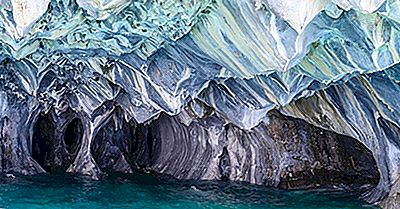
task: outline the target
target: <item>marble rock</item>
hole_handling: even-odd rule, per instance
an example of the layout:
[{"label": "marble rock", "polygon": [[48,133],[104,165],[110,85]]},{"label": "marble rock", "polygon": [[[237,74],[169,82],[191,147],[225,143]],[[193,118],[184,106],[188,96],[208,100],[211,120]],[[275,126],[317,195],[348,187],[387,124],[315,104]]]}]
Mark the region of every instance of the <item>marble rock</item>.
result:
[{"label": "marble rock", "polygon": [[109,172],[131,173],[136,169],[166,174],[182,179],[247,181],[252,183],[285,188],[311,188],[325,186],[356,186],[363,189],[363,198],[386,208],[395,208],[399,205],[400,153],[400,28],[400,0],[301,0],[296,2],[289,0],[161,0],[155,1],[95,0],[0,0],[0,172],[31,175],[60,169],[98,179]]}]

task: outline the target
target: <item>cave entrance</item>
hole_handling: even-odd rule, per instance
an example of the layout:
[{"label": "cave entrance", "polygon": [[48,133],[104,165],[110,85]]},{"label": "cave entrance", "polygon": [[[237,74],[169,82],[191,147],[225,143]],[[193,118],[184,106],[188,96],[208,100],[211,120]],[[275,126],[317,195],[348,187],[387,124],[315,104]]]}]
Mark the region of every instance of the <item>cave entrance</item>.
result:
[{"label": "cave entrance", "polygon": [[93,140],[91,144],[91,153],[94,159],[99,166],[103,171],[119,172],[124,173],[128,173],[132,172],[132,168],[131,164],[132,154],[131,150],[133,137],[134,128],[128,123],[123,119],[111,119],[98,131]]},{"label": "cave entrance", "polygon": [[368,188],[374,187],[378,184],[380,179],[380,175],[378,167],[374,157],[372,151],[370,150],[360,142],[353,138],[348,136],[338,135],[340,136],[338,140],[337,145],[339,148],[339,158],[342,154],[343,158],[339,160],[342,164],[345,175],[340,176],[347,185],[352,186],[357,188],[361,188],[366,185],[369,185]]},{"label": "cave entrance", "polygon": [[31,145],[31,153],[34,160],[41,165],[44,170],[49,170],[51,166],[51,150],[54,138],[54,124],[51,119],[50,115],[40,115],[35,124],[34,124],[32,140]]},{"label": "cave entrance", "polygon": [[300,189],[328,187],[341,188],[355,190],[362,188],[366,189],[375,187],[379,183],[380,175],[376,162],[371,151],[357,139],[317,127],[308,123],[303,120],[290,117],[276,112],[270,114],[269,133],[277,143],[281,153],[285,153],[288,157],[285,160],[285,167],[282,171],[280,180],[279,187],[287,189]]},{"label": "cave entrance", "polygon": [[64,141],[65,147],[69,155],[70,160],[71,164],[75,159],[80,149],[82,143],[83,133],[84,128],[82,122],[79,118],[75,118],[70,122],[66,128],[64,136]]}]

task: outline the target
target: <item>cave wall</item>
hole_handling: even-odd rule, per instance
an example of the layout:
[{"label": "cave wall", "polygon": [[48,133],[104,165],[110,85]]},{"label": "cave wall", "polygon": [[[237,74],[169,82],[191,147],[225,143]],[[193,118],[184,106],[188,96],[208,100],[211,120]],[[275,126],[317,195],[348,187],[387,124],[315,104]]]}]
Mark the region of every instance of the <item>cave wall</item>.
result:
[{"label": "cave wall", "polygon": [[[14,126],[25,126],[26,136],[23,131],[14,134],[23,136],[23,142],[10,145],[10,150],[25,150],[26,159],[7,156],[3,157],[13,163],[7,167],[2,162],[2,172],[33,174],[61,168],[65,171],[99,179],[106,174],[112,172],[130,173],[135,169],[158,173],[167,174],[180,179],[219,180],[244,181],[256,184],[292,189],[340,186],[345,187],[367,185],[367,188],[373,188],[378,182],[382,182],[382,167],[376,163],[376,151],[370,149],[368,144],[360,144],[358,139],[339,130],[335,132],[329,131],[330,127],[316,127],[326,123],[307,122],[282,114],[278,111],[270,111],[267,118],[264,122],[250,130],[245,130],[231,123],[226,123],[226,119],[212,108],[198,100],[191,101],[184,111],[173,117],[162,112],[154,119],[140,124],[128,115],[128,111],[121,106],[127,101],[126,93],[122,91],[117,94],[114,101],[106,101],[92,111],[91,117],[77,108],[71,108],[66,105],[58,108],[52,107],[46,110],[44,106],[37,105],[35,111],[24,112],[25,121],[12,116]],[[79,144],[73,155],[68,150],[66,145],[67,130],[78,118],[82,124]],[[38,134],[45,134],[50,144],[46,161],[35,159],[33,143]],[[6,113],[14,116],[15,109],[25,110],[25,106],[18,104],[25,101],[18,97],[13,104],[5,103]],[[379,124],[386,127],[396,126],[386,120],[378,120]],[[290,115],[290,109],[298,106],[288,106],[280,111]],[[311,105],[300,104],[299,107],[309,107],[315,111],[321,110]],[[314,117],[329,121],[330,115]],[[3,132],[8,132],[14,129],[8,125]],[[311,102],[315,97],[318,102],[324,102],[316,96],[309,98]],[[383,132],[391,136],[397,136],[395,132]],[[11,95],[3,94],[5,99],[12,99]],[[47,133],[43,133],[43,128],[35,129],[42,124]],[[323,103],[317,107],[326,107]],[[8,121],[7,117],[3,116],[3,120]],[[28,103],[30,98],[26,96]],[[303,112],[300,110],[291,112]]]},{"label": "cave wall", "polygon": [[[399,152],[399,71],[399,0],[353,1],[299,1],[294,8],[291,0],[248,1],[211,0],[193,1],[97,1],[93,5],[82,3],[91,1],[6,0],[0,2],[0,77],[1,172],[33,174],[60,169],[98,179],[109,171],[130,172],[136,168],[169,174],[178,178],[229,179],[284,187],[313,186],[320,183],[303,172],[303,168],[320,170],[317,161],[324,166],[330,163],[339,166],[327,167],[342,176],[340,166],[356,171],[340,157],[348,151],[363,154],[340,143],[338,138],[356,140],[371,151],[379,172],[379,184],[365,196],[370,202],[381,201],[388,208],[398,206]],[[32,146],[40,139],[41,126],[49,130],[43,135],[45,155],[39,160]],[[82,129],[82,133],[67,134],[70,123],[77,118],[82,122],[72,132]],[[186,165],[192,156],[209,162],[210,167],[196,161],[193,168]],[[76,145],[71,138],[65,139],[66,135],[81,138]],[[321,129],[311,128],[310,124],[323,129],[324,137],[317,134]],[[294,118],[282,119],[275,111]],[[297,119],[306,120],[308,125],[298,124]],[[336,145],[344,149],[332,150],[329,145]],[[317,154],[315,150],[321,151],[332,159]],[[285,122],[287,127],[273,121]],[[316,141],[318,137],[327,142]],[[178,167],[169,161],[178,162]]]},{"label": "cave wall", "polygon": [[[0,169],[1,173],[19,173],[27,175],[40,173],[44,172],[43,168],[31,157],[30,150],[28,144],[29,138],[29,127],[24,124],[30,120],[28,110],[24,108],[20,108],[4,97],[0,98],[3,109],[1,114],[0,125],[1,132],[0,137],[0,162],[1,164]],[[1,93],[4,96],[4,92]]]},{"label": "cave wall", "polygon": [[[347,188],[365,185],[370,189],[380,181],[377,166],[370,150],[352,138],[319,128],[309,124],[302,120],[282,115],[277,111],[269,112],[268,123],[263,123],[251,130],[244,130],[232,124],[228,124],[210,108],[200,102],[191,102],[184,112],[176,116],[161,114],[155,119],[146,123],[138,123],[126,120],[123,109],[116,103],[112,102],[107,103],[96,111],[98,117],[89,118],[85,115],[77,113],[68,108],[56,111],[52,108],[46,113],[38,111],[31,124],[30,133],[24,138],[26,144],[11,144],[9,150],[27,149],[29,164],[18,165],[18,160],[2,154],[3,158],[14,164],[8,165],[2,161],[2,172],[11,172],[33,174],[60,170],[90,176],[98,179],[108,173],[114,172],[131,173],[134,169],[170,175],[179,179],[218,180],[243,181],[261,185],[273,186],[288,189],[298,189],[337,186]],[[67,146],[67,142],[72,135],[74,146],[74,152]],[[39,143],[44,143],[39,154],[36,146]],[[27,165],[35,169],[26,173]],[[9,131],[9,127],[4,130]]]},{"label": "cave wall", "polygon": [[82,122],[79,118],[79,116],[70,109],[68,108],[57,114],[54,110],[49,110],[48,113],[43,112],[37,115],[36,121],[32,125],[31,135],[28,141],[28,145],[30,149],[31,156],[47,171],[55,170],[65,170],[75,159],[78,153],[81,148],[84,129]]},{"label": "cave wall", "polygon": [[[342,85],[338,86],[333,86],[322,91],[312,97],[306,98],[289,105],[281,110],[286,114],[301,118],[305,118],[309,123],[353,137],[362,143],[371,150],[377,162],[380,173],[380,181],[378,186],[367,195],[372,201],[376,201],[387,195],[389,191],[394,189],[396,191],[391,191],[392,198],[395,198],[398,189],[395,185],[399,178],[399,166],[398,161],[400,156],[399,137],[399,113],[391,108],[398,108],[399,102],[399,86],[397,82],[387,82],[391,78],[398,78],[399,72],[397,66],[386,73],[380,72],[375,73],[368,77],[362,76],[358,78],[354,78]],[[368,90],[372,88],[376,90],[372,92]],[[385,88],[378,87],[385,85]],[[382,98],[391,98],[390,100]]]},{"label": "cave wall", "polygon": [[369,150],[352,138],[337,134],[308,124],[301,120],[287,117],[273,110],[269,115],[269,123],[260,125],[249,131],[245,131],[231,124],[226,125],[215,114],[199,120],[194,120],[187,126],[181,121],[184,116],[172,117],[162,115],[155,121],[146,126],[137,128],[139,145],[134,149],[136,161],[139,167],[160,173],[168,174],[181,179],[223,180],[242,181],[263,185],[274,186],[287,189],[312,188],[337,185],[360,186],[364,184],[376,185],[379,179],[379,174],[373,157]]}]

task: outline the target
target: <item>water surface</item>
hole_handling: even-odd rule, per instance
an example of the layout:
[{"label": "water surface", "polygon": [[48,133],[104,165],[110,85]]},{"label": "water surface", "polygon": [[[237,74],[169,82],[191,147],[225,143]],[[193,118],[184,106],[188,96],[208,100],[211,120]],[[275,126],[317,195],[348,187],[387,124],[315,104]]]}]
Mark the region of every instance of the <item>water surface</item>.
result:
[{"label": "water surface", "polygon": [[46,174],[32,177],[0,178],[0,207],[5,208],[77,208],[81,209],[108,208],[188,208],[192,209],[207,208],[253,208],[304,209],[323,208],[327,209],[340,208],[376,208],[357,199],[356,195],[348,192],[338,191],[284,191],[276,189],[239,183],[178,181],[165,177],[153,176],[146,174],[137,173],[130,175],[120,175],[110,176],[101,181],[96,181],[64,174]]}]

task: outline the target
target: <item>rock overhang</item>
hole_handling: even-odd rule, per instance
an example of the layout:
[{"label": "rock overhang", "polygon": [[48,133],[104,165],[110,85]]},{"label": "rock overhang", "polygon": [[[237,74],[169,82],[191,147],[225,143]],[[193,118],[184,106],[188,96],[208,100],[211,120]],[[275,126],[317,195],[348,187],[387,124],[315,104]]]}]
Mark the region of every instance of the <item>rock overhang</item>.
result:
[{"label": "rock overhang", "polygon": [[[187,108],[195,108],[193,113],[199,113],[200,108],[192,107],[191,101],[200,101],[201,106],[213,109],[225,123],[231,123],[243,129],[250,130],[261,123],[268,123],[268,112],[276,108],[285,114],[301,118],[317,126],[355,138],[372,150],[379,167],[381,181],[372,199],[377,200],[385,196],[398,177],[397,165],[398,147],[399,102],[398,37],[398,1],[301,1],[299,7],[294,7],[291,1],[182,1],[178,5],[171,1],[142,1],[131,3],[124,1],[90,1],[1,1],[1,28],[4,32],[0,39],[1,49],[2,117],[12,118],[12,112],[22,112],[26,127],[32,125],[39,112],[53,110],[62,113],[67,107],[87,118],[85,128],[95,132],[115,106],[121,106],[127,121],[134,120],[140,123],[151,122],[163,112],[171,116],[179,114]],[[95,162],[86,155],[81,159],[93,168]],[[188,121],[196,120],[199,115],[193,114]],[[306,10],[299,13],[301,5],[307,5]],[[22,137],[30,137],[26,132]]]}]

